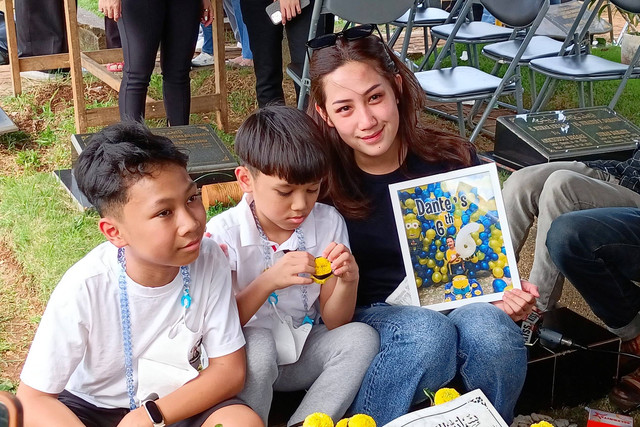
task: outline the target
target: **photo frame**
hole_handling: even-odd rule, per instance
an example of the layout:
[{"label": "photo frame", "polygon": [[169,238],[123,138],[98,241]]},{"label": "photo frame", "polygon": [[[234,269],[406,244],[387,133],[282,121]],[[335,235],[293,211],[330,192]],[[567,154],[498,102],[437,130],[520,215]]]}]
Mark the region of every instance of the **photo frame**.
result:
[{"label": "photo frame", "polygon": [[404,282],[411,298],[405,298],[421,306],[440,311],[452,309],[473,302],[490,302],[501,300],[503,292],[513,287],[521,288],[495,162],[453,171],[397,183],[389,186],[395,220],[407,277]]}]

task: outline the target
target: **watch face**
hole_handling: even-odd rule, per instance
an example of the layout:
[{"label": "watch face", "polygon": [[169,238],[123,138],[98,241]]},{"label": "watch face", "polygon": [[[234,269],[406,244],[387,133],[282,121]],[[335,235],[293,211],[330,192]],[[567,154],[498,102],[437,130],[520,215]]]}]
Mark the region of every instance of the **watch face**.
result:
[{"label": "watch face", "polygon": [[153,423],[157,424],[162,423],[164,419],[162,414],[158,407],[154,401],[145,401],[144,404],[146,410],[149,416]]}]

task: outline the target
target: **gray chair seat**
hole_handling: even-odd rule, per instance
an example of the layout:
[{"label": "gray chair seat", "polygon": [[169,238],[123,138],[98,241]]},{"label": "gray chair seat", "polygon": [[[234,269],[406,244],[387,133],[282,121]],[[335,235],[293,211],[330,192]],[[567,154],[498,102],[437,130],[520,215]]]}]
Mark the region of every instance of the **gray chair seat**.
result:
[{"label": "gray chair seat", "polygon": [[[568,80],[580,78],[585,78],[588,80],[595,80],[599,78],[610,79],[615,76],[623,77],[629,65],[623,64],[607,60],[594,55],[589,54],[587,55],[569,55],[535,59],[530,62],[530,67],[536,71],[561,79]],[[636,70],[634,74],[639,73]]]},{"label": "gray chair seat", "polygon": [[[428,97],[441,99],[452,98],[469,98],[469,99],[490,97],[500,84],[502,79],[484,72],[473,67],[465,66],[458,66],[452,68],[440,69],[418,72],[414,74]],[[510,91],[515,90],[515,82],[506,86],[505,91]]]},{"label": "gray chair seat", "polygon": [[[502,27],[487,23],[474,21],[476,22],[465,23],[461,26],[456,35],[456,42],[461,43],[481,43],[499,40],[505,40],[509,38],[513,30],[508,28]],[[451,23],[437,26],[432,28],[432,34],[439,38],[447,39],[456,24]]]},{"label": "gray chair seat", "polygon": [[[534,36],[525,50],[520,60],[523,63],[527,63],[536,58],[548,57],[557,55],[563,43],[560,41],[544,36]],[[522,39],[515,39],[491,44],[484,47],[482,53],[495,60],[501,60],[510,61],[514,58],[517,51],[522,43]]]},{"label": "gray chair seat", "polygon": [[[449,17],[449,13],[442,9],[434,7],[428,7],[426,8],[417,8],[416,11],[413,22],[413,26],[431,26],[441,24]],[[410,9],[402,16],[391,23],[395,25],[407,25],[409,19]]]}]

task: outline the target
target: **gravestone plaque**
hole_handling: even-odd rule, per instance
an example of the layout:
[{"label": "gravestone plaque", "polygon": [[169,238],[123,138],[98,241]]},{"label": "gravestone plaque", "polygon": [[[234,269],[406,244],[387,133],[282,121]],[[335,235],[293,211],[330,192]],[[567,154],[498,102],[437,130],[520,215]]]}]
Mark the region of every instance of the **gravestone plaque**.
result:
[{"label": "gravestone plaque", "polygon": [[[564,39],[567,35],[579,13],[582,6],[582,2],[576,1],[570,1],[565,3],[550,6],[545,17],[536,31],[536,35],[545,35],[553,38]],[[596,16],[588,29],[590,34],[600,34],[607,33],[612,30],[612,25],[608,22],[600,17]],[[589,8],[582,17],[576,31],[579,33],[583,29],[591,11]]]},{"label": "gravestone plaque", "polygon": [[[197,125],[176,126],[161,128],[150,128],[152,133],[170,138],[178,147],[185,149],[189,156],[187,169],[192,178],[201,186],[208,184],[235,180],[234,170],[239,164],[209,124],[199,124]],[[78,155],[86,146],[93,134],[74,134],[71,138],[74,149],[72,156],[74,162]]]},{"label": "gravestone plaque", "polygon": [[501,117],[497,118],[494,154],[496,161],[518,169],[529,165],[560,160],[581,160],[610,159],[625,160],[629,158],[640,142],[640,128],[607,107],[590,107]]},{"label": "gravestone plaque", "polygon": [[[235,180],[234,168],[239,165],[234,157],[217,135],[211,125],[207,124],[177,126],[162,128],[150,128],[151,132],[171,139],[175,145],[184,149],[189,156],[187,170],[198,186],[222,182],[227,182]],[[72,170],[56,170],[54,173],[80,207],[85,209],[92,206],[79,190]],[[73,164],[76,161],[78,154],[82,152],[89,142],[93,134],[72,134],[71,139],[73,148],[72,155]]]}]

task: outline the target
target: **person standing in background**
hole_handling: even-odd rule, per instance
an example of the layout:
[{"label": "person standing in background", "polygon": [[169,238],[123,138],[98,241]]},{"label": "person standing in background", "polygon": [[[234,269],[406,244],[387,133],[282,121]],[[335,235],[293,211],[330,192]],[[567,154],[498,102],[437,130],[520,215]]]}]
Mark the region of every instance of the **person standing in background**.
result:
[{"label": "person standing in background", "polygon": [[147,3],[136,0],[99,0],[99,8],[107,17],[115,20],[118,24],[122,43],[124,60],[123,76],[119,98],[120,116],[122,120],[144,121],[145,103],[150,78],[154,68],[158,47],[161,46],[160,62],[163,76],[163,97],[168,124],[172,126],[188,124],[190,107],[190,83],[189,72],[197,38],[199,21],[207,25],[211,24],[213,15],[210,0],[163,0],[155,2],[151,8]]}]

